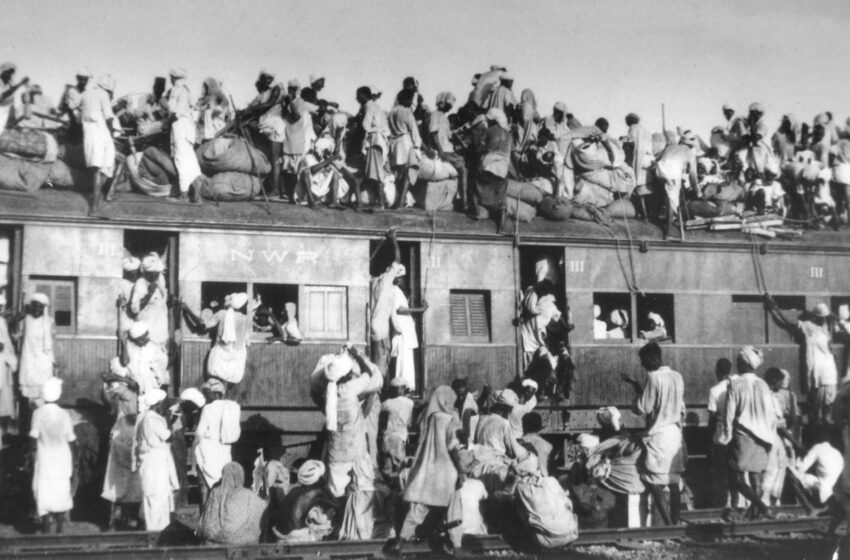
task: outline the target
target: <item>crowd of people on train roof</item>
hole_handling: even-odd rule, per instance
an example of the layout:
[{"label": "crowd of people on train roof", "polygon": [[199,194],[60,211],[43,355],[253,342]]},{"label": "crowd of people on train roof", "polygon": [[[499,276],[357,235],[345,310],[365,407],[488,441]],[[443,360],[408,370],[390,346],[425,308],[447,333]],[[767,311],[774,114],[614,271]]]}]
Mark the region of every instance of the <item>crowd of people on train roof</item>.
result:
[{"label": "crowd of people on train roof", "polygon": [[[506,215],[525,222],[538,214],[551,220],[578,219],[610,224],[612,219],[637,217],[669,227],[675,221],[769,214],[815,227],[837,226],[850,217],[850,121],[842,128],[828,110],[806,123],[788,113],[773,119],[757,101],[741,108],[723,104],[721,121],[705,139],[687,126],[650,133],[636,113],[625,114],[626,136],[611,137],[607,117],[583,122],[560,100],[551,109],[538,106],[533,90],[514,91],[514,75],[498,64],[474,75],[468,96],[440,91],[432,107],[427,104],[414,77],[403,78],[401,89],[388,100],[378,88],[364,85],[355,91],[359,112],[351,116],[322,95],[327,77],[316,72],[303,84],[297,78],[282,82],[271,72],[261,71],[256,82],[257,97],[238,111],[218,80],[206,78],[200,98],[189,92],[186,69],[171,69],[168,79],[156,76],[151,93],[117,96],[116,80],[107,73],[95,79],[87,68],[77,72],[75,85],[68,85],[57,108],[26,78],[16,82],[17,66],[8,62],[0,66],[0,120],[5,128],[0,154],[29,156],[29,162],[3,157],[0,168],[56,159],[87,173],[66,180],[92,193],[91,215],[102,215],[101,199],[124,189],[161,197],[175,196],[185,201],[238,201],[261,197],[309,206],[404,208],[415,206],[431,211],[456,210],[476,219],[492,217],[502,226]],[[45,184],[64,186],[59,172],[46,175]],[[34,130],[56,135],[53,143],[29,134]],[[0,173],[0,188],[29,188],[4,185]]]},{"label": "crowd of people on train roof", "polygon": [[[111,528],[163,531],[172,524],[175,507],[189,504],[190,472],[196,472],[200,511],[197,533],[205,542],[235,544],[386,538],[396,553],[410,540],[435,537],[448,548],[463,548],[466,536],[499,533],[550,549],[573,542],[582,528],[643,525],[650,514],[676,525],[691,493],[683,475],[690,471],[683,431],[685,420],[684,383],[699,372],[677,372],[665,364],[662,348],[663,320],[657,312],[638,354],[646,380],[623,373],[622,380],[633,392],[631,420],[613,405],[597,410],[598,429],[580,434],[563,451],[552,444],[563,433],[551,428],[553,411],[559,416],[574,376],[585,384],[562,336],[573,328],[556,305],[554,272],[543,258],[536,265],[537,278],[522,294],[521,344],[523,372],[504,388],[474,387],[460,370],[450,384],[423,391],[417,384],[414,350],[419,346],[414,318],[429,306],[412,307],[403,289],[406,274],[393,231],[389,235],[395,260],[370,283],[368,354],[349,343],[319,359],[308,377],[311,397],[324,418],[320,443],[297,460],[278,449],[262,449],[251,466],[231,452],[243,435],[239,385],[250,381],[248,362],[252,328],[261,316],[246,292],[229,293],[217,307],[208,302],[200,314],[168,294],[161,255],[154,253],[124,258],[125,281],[117,300],[120,352],[104,366],[101,398],[110,411],[111,426],[102,423],[92,432],[79,431],[79,413],[59,406],[63,383],[56,373],[51,300],[43,293],[32,294],[22,316],[0,313],[0,427],[10,435],[30,435],[33,509],[45,532],[63,532],[67,514],[84,488],[93,488],[112,508],[102,521]],[[787,318],[769,295],[764,302],[779,324],[799,335],[805,347],[805,367],[801,373],[808,407],[806,428],[786,371],[778,363],[764,369],[764,354],[750,345],[739,350],[734,368],[725,357],[716,363],[717,382],[708,394],[712,492],[708,493],[729,519],[771,517],[787,486],[808,512],[822,511],[833,517],[833,531],[850,510],[850,375],[840,375],[830,348],[831,337],[850,335],[850,308],[843,304],[835,317],[824,302],[795,319]],[[211,336],[202,385],[174,391],[173,374],[179,362],[180,329],[169,331],[169,307],[178,306],[186,329]],[[293,305],[285,322],[271,318],[269,342],[302,342]],[[109,431],[106,468],[97,467],[97,430]],[[608,335],[598,318],[592,327],[599,337]],[[18,495],[23,513],[30,501]]]}]

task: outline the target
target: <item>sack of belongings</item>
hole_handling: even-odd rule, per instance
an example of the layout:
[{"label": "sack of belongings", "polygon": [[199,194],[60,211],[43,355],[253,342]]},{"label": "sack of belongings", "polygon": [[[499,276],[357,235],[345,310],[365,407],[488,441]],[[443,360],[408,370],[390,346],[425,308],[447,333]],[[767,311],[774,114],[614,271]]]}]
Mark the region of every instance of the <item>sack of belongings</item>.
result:
[{"label": "sack of belongings", "polygon": [[83,187],[87,186],[87,180],[85,172],[71,167],[61,160],[56,161],[48,164],[44,164],[48,170],[48,176],[46,182],[49,186],[62,188]]},{"label": "sack of belongings", "polygon": [[0,152],[39,162],[51,162],[56,161],[58,154],[58,145],[56,139],[50,134],[43,131],[31,129],[5,130],[0,135]]},{"label": "sack of belongings", "polygon": [[537,212],[536,207],[515,198],[507,197],[505,200],[505,210],[508,216],[519,222],[529,222],[533,219]]},{"label": "sack of belongings", "polygon": [[178,185],[178,176],[177,171],[170,156],[162,150],[154,146],[150,146],[144,150],[141,160],[139,162],[139,174],[141,178],[146,179],[157,185]]},{"label": "sack of belongings", "polygon": [[[141,154],[133,154],[127,157],[126,161],[126,165],[130,178],[131,185],[137,190],[146,195],[160,198],[170,196],[173,186],[166,178],[165,182],[161,184],[156,181],[161,180],[160,175],[164,173],[157,165],[153,164],[151,158],[146,158],[146,153]],[[148,150],[158,150],[152,147]],[[158,179],[151,179],[155,175]]]},{"label": "sack of belongings", "polygon": [[271,167],[267,158],[263,153],[249,145],[247,141],[241,138],[233,137],[220,137],[205,143],[198,148],[196,152],[201,170],[204,174],[210,176],[222,172],[239,172],[257,176],[264,176],[271,172]]},{"label": "sack of belongings", "polygon": [[534,184],[530,182],[522,182],[509,179],[506,194],[507,197],[514,198],[531,205],[536,206],[543,200],[543,194],[539,188]]},{"label": "sack of belongings", "polygon": [[514,495],[519,515],[525,522],[539,545],[545,548],[555,548],[564,546],[578,538],[578,520],[572,509],[572,504],[566,492],[554,477],[544,477],[538,474],[527,474],[517,483]]},{"label": "sack of belongings", "polygon": [[631,201],[625,198],[621,198],[616,200],[604,208],[607,214],[612,218],[627,218],[631,219],[636,217],[636,211]]},{"label": "sack of belongings", "polygon": [[418,179],[428,181],[443,181],[447,179],[454,178],[458,176],[457,170],[450,164],[438,158],[431,158],[421,155],[416,163],[418,166]]},{"label": "sack of belongings", "polygon": [[216,174],[206,182],[203,192],[204,198],[225,202],[247,201],[260,194],[262,187],[261,180],[256,176],[240,172],[221,172]]},{"label": "sack of belongings", "polygon": [[453,210],[454,200],[457,194],[458,183],[456,178],[451,178],[438,181],[420,179],[411,190],[417,208],[421,208],[427,211],[449,211]]},{"label": "sack of belongings", "polygon": [[567,200],[558,198],[551,196],[544,196],[538,206],[538,211],[540,215],[549,220],[558,221],[563,221],[570,217],[572,210],[572,204]]},{"label": "sack of belongings", "polygon": [[34,163],[20,158],[8,156],[0,154],[0,190],[5,190],[29,192],[34,192],[47,182],[49,174],[49,167],[44,164]]}]

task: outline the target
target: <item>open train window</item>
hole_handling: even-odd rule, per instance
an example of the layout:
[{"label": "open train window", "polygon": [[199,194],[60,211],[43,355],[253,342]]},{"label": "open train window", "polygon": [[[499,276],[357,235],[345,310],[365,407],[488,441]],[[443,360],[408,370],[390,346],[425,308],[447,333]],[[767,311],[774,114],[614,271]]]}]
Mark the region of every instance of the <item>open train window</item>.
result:
[{"label": "open train window", "polygon": [[206,318],[223,308],[224,302],[226,296],[232,293],[241,292],[248,292],[248,284],[236,282],[215,282],[209,281],[201,283],[201,317],[206,320]]},{"label": "open train window", "polygon": [[126,252],[136,257],[140,258],[153,251],[165,259],[169,243],[169,238],[173,236],[171,232],[148,230],[124,230],[124,247]]},{"label": "open train window", "polygon": [[653,294],[637,294],[636,299],[636,329],[638,338],[644,340],[654,340],[658,342],[675,340],[675,327],[674,298],[673,294],[657,293]]},{"label": "open train window", "polygon": [[521,246],[519,250],[520,262],[520,279],[521,287],[524,291],[533,286],[539,286],[538,295],[545,293],[553,293],[556,299],[556,306],[563,311],[565,306],[565,278],[563,260],[563,248],[548,246]]},{"label": "open train window", "polygon": [[[850,312],[850,296],[833,296],[830,300],[830,308],[832,312],[836,317],[840,317],[842,313],[842,306],[847,306],[847,311]],[[847,321],[847,318],[843,319]]]},{"label": "open train window", "polygon": [[451,338],[454,342],[491,342],[490,327],[490,292],[483,290],[478,291],[468,290],[450,290],[450,297]]},{"label": "open train window", "polygon": [[347,297],[347,286],[316,286],[303,286],[304,309],[302,314],[300,326],[305,337],[315,339],[346,340],[348,336]]},{"label": "open train window", "polygon": [[763,295],[732,295],[732,307],[730,318],[731,339],[737,344],[751,344],[758,345],[767,343],[767,336],[768,324]]},{"label": "open train window", "polygon": [[48,311],[54,322],[56,333],[61,334],[74,334],[76,330],[77,279],[64,277],[30,277],[33,293],[44,293],[49,299]]},{"label": "open train window", "polygon": [[[806,300],[805,296],[772,296],[778,308],[786,318],[792,321],[796,320],[806,309]],[[784,329],[771,318],[768,319],[768,343],[773,344],[797,344],[796,336],[796,332],[790,332]]]},{"label": "open train window", "polygon": [[252,284],[252,293],[254,309],[253,326],[253,331],[259,333],[270,333],[272,329],[268,313],[272,313],[281,326],[290,319],[289,314],[293,314],[296,320],[298,316],[298,285],[292,284],[258,284]]},{"label": "open train window", "polygon": [[597,292],[593,294],[594,316],[594,340],[617,341],[631,342],[632,338],[631,297],[629,293],[619,293]]}]

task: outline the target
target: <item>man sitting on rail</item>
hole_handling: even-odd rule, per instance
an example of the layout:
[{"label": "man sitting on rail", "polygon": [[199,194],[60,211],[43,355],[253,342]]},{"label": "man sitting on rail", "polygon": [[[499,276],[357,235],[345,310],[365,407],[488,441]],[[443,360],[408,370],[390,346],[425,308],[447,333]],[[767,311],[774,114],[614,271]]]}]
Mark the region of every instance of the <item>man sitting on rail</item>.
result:
[{"label": "man sitting on rail", "polygon": [[[636,380],[627,374],[622,374],[622,379],[633,387],[635,394],[633,409],[634,413],[646,416],[647,430],[643,440],[646,450],[643,467],[642,477],[665,524],[674,525],[679,523],[681,475],[685,469],[682,423],[685,411],[683,382],[681,374],[662,364],[662,350],[656,342],[649,342],[639,350],[639,358],[648,376],[646,385],[642,387]],[[669,514],[663,491],[665,485],[669,487],[670,497]]]},{"label": "man sitting on rail", "polygon": [[810,515],[816,510],[810,502],[812,501],[819,506],[827,505],[833,496],[835,487],[842,484],[839,480],[845,465],[841,452],[832,445],[829,440],[829,430],[822,428],[818,428],[813,437],[815,443],[802,459],[798,459],[795,465],[789,469],[795,487],[798,498]]}]

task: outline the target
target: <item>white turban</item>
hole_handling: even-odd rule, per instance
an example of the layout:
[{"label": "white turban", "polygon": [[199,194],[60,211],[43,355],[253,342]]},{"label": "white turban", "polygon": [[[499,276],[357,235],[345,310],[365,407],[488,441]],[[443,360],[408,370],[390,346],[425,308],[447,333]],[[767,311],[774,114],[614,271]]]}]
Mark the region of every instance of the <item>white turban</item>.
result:
[{"label": "white turban", "polygon": [[136,340],[141,338],[149,333],[149,328],[147,324],[143,321],[137,321],[132,324],[128,330],[128,336],[132,339]]},{"label": "white turban", "polygon": [[402,277],[406,275],[406,267],[402,264],[394,262],[387,268],[390,273],[391,271],[393,278]]},{"label": "white turban", "polygon": [[141,265],[141,260],[135,257],[128,257],[123,259],[122,267],[125,272],[134,272],[139,271]]},{"label": "white turban", "polygon": [[186,69],[181,67],[172,68],[169,73],[171,77],[178,78],[178,79],[187,77],[187,73]]},{"label": "white turban", "polygon": [[612,427],[615,431],[619,431],[621,427],[621,414],[618,408],[611,406],[600,408],[597,412],[597,419],[603,426],[607,425]]},{"label": "white turban", "polygon": [[326,137],[322,137],[317,139],[314,145],[314,149],[320,156],[325,154],[327,152],[333,152],[335,145],[334,141],[330,138]]},{"label": "white turban", "polygon": [[181,400],[192,402],[194,404],[199,408],[203,407],[207,403],[202,393],[196,388],[192,387],[184,390],[180,393]]},{"label": "white turban", "polygon": [[41,395],[43,400],[47,403],[52,403],[58,401],[61,395],[62,387],[62,380],[56,377],[52,377],[45,381],[41,388]]},{"label": "white turban", "polygon": [[403,387],[407,387],[407,382],[405,378],[401,377],[394,377],[390,382],[390,386],[399,388]]},{"label": "white turban", "polygon": [[838,309],[838,318],[843,321],[847,321],[850,320],[850,306],[847,304],[841,304]]},{"label": "white turban", "polygon": [[438,94],[436,98],[436,104],[444,103],[453,105],[456,101],[455,97],[452,93],[447,91],[443,91]]},{"label": "white turban", "polygon": [[150,253],[141,260],[140,268],[142,272],[147,273],[149,272],[154,273],[159,273],[163,272],[165,268],[161,258],[155,253]]},{"label": "white turban", "polygon": [[237,342],[236,327],[235,310],[240,309],[246,305],[248,301],[248,294],[243,292],[229,294],[225,299],[225,305],[226,309],[223,321],[220,339],[225,344]]},{"label": "white turban", "polygon": [[150,408],[164,400],[167,396],[167,394],[164,390],[156,388],[158,389],[152,389],[140,396],[141,402],[148,408]]},{"label": "white turban", "polygon": [[222,395],[226,394],[226,389],[223,382],[217,378],[210,378],[202,384],[202,389],[203,388],[211,393],[218,393]]},{"label": "white turban", "polygon": [[91,78],[92,74],[91,70],[87,67],[80,67],[76,72],[75,76],[78,77]]},{"label": "white turban", "polygon": [[509,130],[509,126],[508,124],[507,117],[503,110],[496,108],[490,108],[486,114],[486,119],[489,121],[494,121],[499,126],[505,130]]},{"label": "white turban", "polygon": [[105,74],[100,77],[98,81],[98,86],[105,90],[112,92],[116,91],[115,90],[116,84],[115,78],[110,74]]},{"label": "white turban", "polygon": [[304,486],[310,486],[319,482],[325,474],[326,468],[323,462],[316,460],[308,460],[298,469],[297,478],[299,483]]},{"label": "white turban", "polygon": [[538,383],[532,379],[531,379],[525,378],[527,379],[523,379],[522,384],[523,387],[533,388],[536,391],[538,388]]},{"label": "white turban", "polygon": [[651,321],[658,327],[665,327],[665,323],[662,317],[658,314],[653,312],[649,312],[647,317]]},{"label": "white turban", "polygon": [[111,373],[116,376],[122,377],[126,377],[128,374],[128,369],[122,365],[119,357],[115,357],[111,359],[109,367]]},{"label": "white turban", "polygon": [[335,432],[338,428],[337,410],[338,405],[337,382],[351,372],[354,368],[355,364],[348,353],[345,352],[320,359],[320,364],[324,358],[323,374],[327,381],[325,406],[326,424],[328,431]]},{"label": "white turban", "polygon": [[593,310],[594,318],[599,318],[601,314],[601,307],[598,305],[593,305]]},{"label": "white turban", "polygon": [[315,74],[310,74],[309,79],[309,81],[311,85],[316,82],[320,80],[325,79],[324,75],[320,73],[313,73]]},{"label": "white turban", "polygon": [[48,296],[42,293],[36,293],[31,296],[30,301],[33,303],[39,303],[46,307],[49,305],[49,300]]},{"label": "white turban", "polygon": [[624,327],[628,325],[628,316],[625,310],[619,309],[615,309],[610,313],[609,318],[610,322],[615,326]]},{"label": "white turban", "polygon": [[519,404],[519,399],[517,395],[513,390],[509,389],[505,389],[496,393],[495,398],[497,403],[507,405],[512,407]]},{"label": "white turban", "polygon": [[577,441],[580,447],[588,451],[589,451],[598,446],[600,442],[598,437],[592,434],[587,433],[583,433],[578,436]]},{"label": "white turban", "polygon": [[755,370],[763,363],[763,352],[752,346],[745,346],[738,352],[738,358]]},{"label": "white turban", "polygon": [[831,313],[828,305],[824,302],[820,302],[816,304],[813,310],[813,314],[817,317],[822,318],[828,317]]}]

